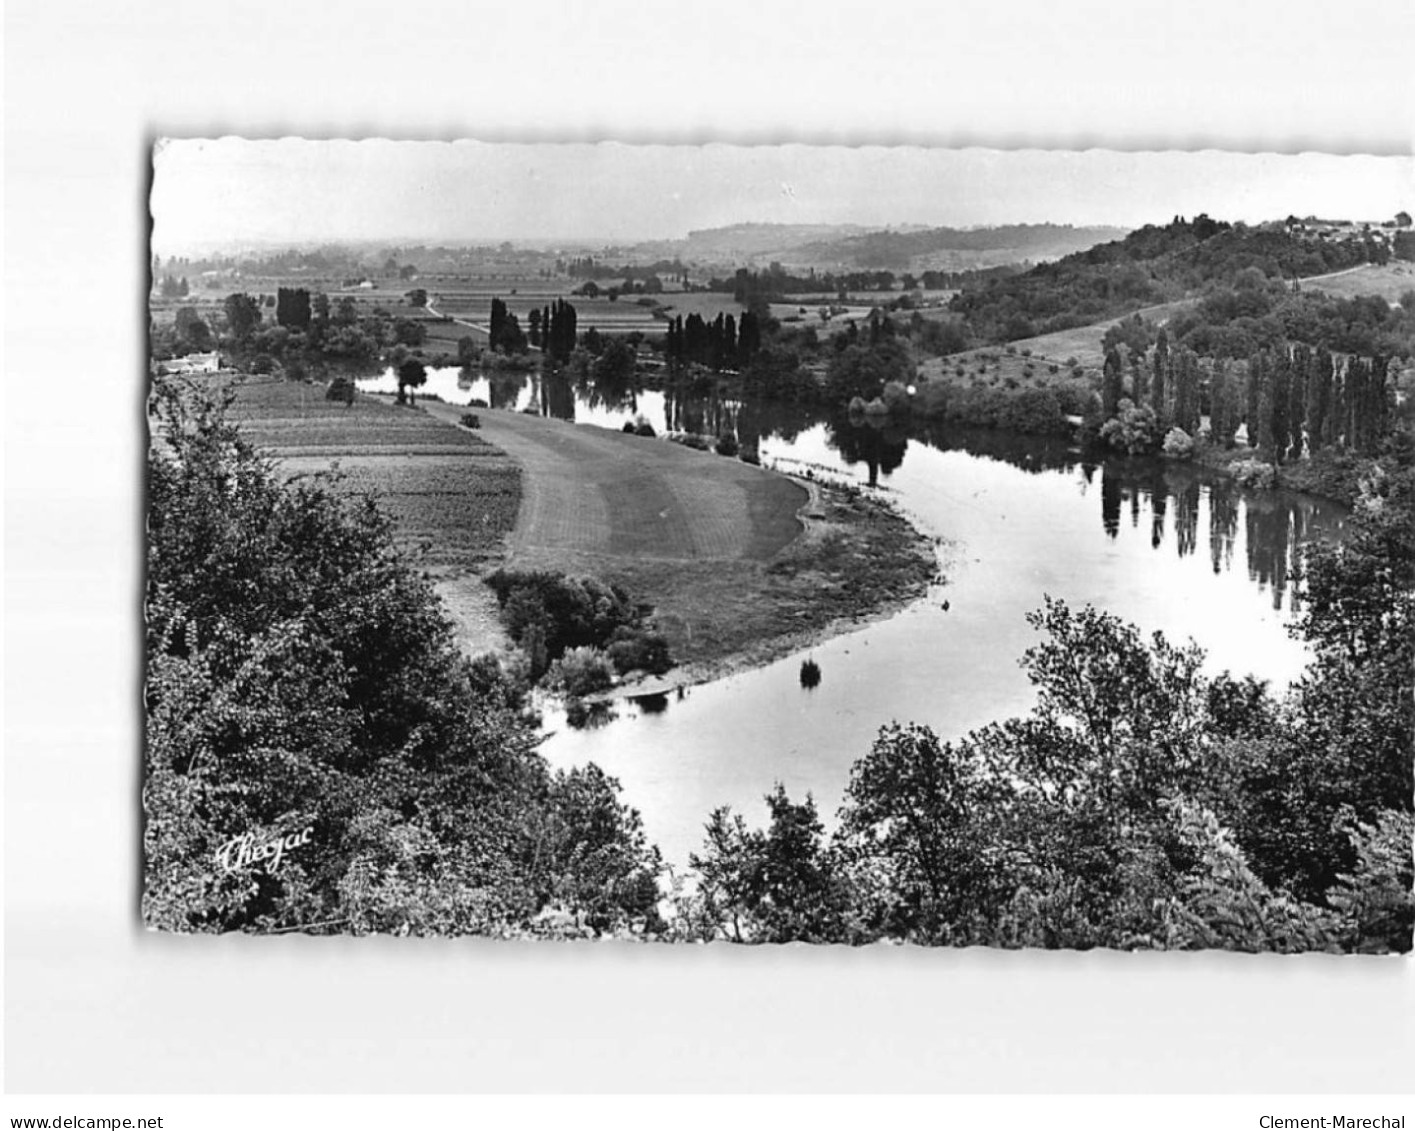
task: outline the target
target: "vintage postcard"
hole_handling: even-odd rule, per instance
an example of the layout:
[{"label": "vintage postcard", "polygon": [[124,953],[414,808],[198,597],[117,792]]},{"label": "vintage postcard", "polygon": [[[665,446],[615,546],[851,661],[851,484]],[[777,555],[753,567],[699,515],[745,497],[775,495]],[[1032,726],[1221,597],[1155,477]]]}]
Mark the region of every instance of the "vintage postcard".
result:
[{"label": "vintage postcard", "polygon": [[1415,542],[1411,391],[1415,390],[1415,234],[1409,158],[767,146],[655,146],[219,139],[163,139],[153,149],[145,617],[144,922],[159,931],[493,936],[506,938],[1382,953],[1410,950]]}]

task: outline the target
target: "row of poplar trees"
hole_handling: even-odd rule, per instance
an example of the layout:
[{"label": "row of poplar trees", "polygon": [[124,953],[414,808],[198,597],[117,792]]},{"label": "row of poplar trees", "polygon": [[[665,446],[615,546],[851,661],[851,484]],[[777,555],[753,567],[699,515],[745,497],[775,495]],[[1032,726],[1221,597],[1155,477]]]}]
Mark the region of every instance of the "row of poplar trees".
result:
[{"label": "row of poplar trees", "polygon": [[1118,347],[1108,348],[1103,369],[1102,408],[1106,418],[1116,415],[1121,397],[1151,408],[1162,432],[1178,427],[1193,437],[1197,432],[1205,400],[1209,409],[1211,438],[1227,447],[1233,445],[1238,427],[1246,423],[1248,442],[1280,461],[1335,445],[1364,454],[1375,452],[1392,421],[1388,358],[1339,357],[1323,347],[1283,343],[1254,352],[1242,371],[1220,358],[1206,375],[1196,352],[1184,346],[1171,350],[1164,330],[1148,355],[1138,349],[1130,353],[1128,382]]},{"label": "row of poplar trees", "polygon": [[730,314],[719,313],[710,323],[695,313],[677,317],[669,322],[665,342],[665,354],[670,364],[690,362],[704,365],[715,371],[726,369],[743,369],[761,346],[761,330],[757,316],[746,310],[739,319]]},{"label": "row of poplar trees", "polygon": [[530,345],[541,347],[549,357],[561,362],[568,360],[577,343],[577,313],[573,305],[561,298],[554,303],[539,310],[532,309],[528,315]]}]

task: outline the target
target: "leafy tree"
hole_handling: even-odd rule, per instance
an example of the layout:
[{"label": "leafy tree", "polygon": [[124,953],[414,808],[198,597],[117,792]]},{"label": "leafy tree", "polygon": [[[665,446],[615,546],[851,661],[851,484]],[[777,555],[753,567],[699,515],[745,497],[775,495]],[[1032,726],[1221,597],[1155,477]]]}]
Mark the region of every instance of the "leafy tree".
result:
[{"label": "leafy tree", "polygon": [[882,728],[869,754],[853,766],[842,815],[842,833],[851,867],[861,876],[888,875],[888,889],[864,892],[868,904],[863,917],[872,930],[894,937],[933,942],[969,941],[957,934],[961,925],[998,909],[1007,892],[1007,853],[996,848],[1001,832],[1001,795],[974,743],[942,744],[928,727],[893,724]]},{"label": "leafy tree", "polygon": [[396,318],[392,324],[392,330],[394,341],[398,344],[414,347],[422,346],[426,341],[427,334],[426,323],[412,319]]},{"label": "leafy tree", "polygon": [[277,292],[276,307],[276,322],[280,326],[303,330],[309,327],[312,316],[310,292],[304,288],[290,288],[280,287]]},{"label": "leafy tree", "polygon": [[426,382],[427,376],[425,365],[417,358],[409,358],[396,367],[398,390],[398,403],[415,403],[415,397],[412,391],[423,386]]},{"label": "leafy tree", "polygon": [[[181,931],[305,929],[413,933],[555,933],[540,916],[555,908],[597,932],[647,930],[659,862],[609,779],[590,770],[556,777],[539,757],[524,709],[524,689],[494,661],[462,659],[429,582],[399,555],[387,522],[370,502],[341,499],[323,481],[287,483],[226,419],[222,407],[194,391],[160,381],[154,390],[163,441],[150,451],[147,597],[145,918],[152,926]],[[277,868],[223,869],[214,856],[224,842],[249,833],[262,838],[305,829],[312,835]]]},{"label": "leafy tree", "polygon": [[239,343],[244,343],[261,323],[262,315],[258,303],[249,295],[242,293],[228,295],[224,302],[223,307],[228,328],[234,339]]},{"label": "leafy tree", "polygon": [[177,312],[175,320],[176,331],[184,344],[191,349],[201,352],[209,350],[214,345],[210,328],[193,307],[181,307]]},{"label": "leafy tree", "polygon": [[1119,403],[1117,415],[1104,423],[1100,430],[1100,438],[1109,446],[1130,455],[1142,454],[1154,450],[1159,441],[1159,425],[1154,412],[1150,406],[1136,406],[1127,398],[1122,398]]},{"label": "leafy tree", "polygon": [[812,798],[794,804],[779,784],[766,798],[771,820],[767,831],[748,830],[742,819],[725,807],[714,811],[708,823],[704,854],[690,854],[690,864],[700,878],[701,917],[710,933],[720,932],[736,942],[847,941],[843,916],[846,900],[836,860],[824,841],[823,828]]}]

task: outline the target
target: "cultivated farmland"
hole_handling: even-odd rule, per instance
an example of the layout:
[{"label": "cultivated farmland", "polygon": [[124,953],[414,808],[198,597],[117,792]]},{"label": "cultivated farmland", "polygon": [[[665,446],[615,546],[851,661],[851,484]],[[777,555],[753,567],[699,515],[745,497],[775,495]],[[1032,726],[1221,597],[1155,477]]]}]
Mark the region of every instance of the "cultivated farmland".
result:
[{"label": "cultivated farmland", "polygon": [[1376,295],[1396,304],[1405,293],[1415,290],[1415,262],[1392,261],[1384,265],[1369,265],[1313,279],[1303,279],[1300,284],[1304,290],[1313,290],[1344,298],[1368,295]]},{"label": "cultivated farmland", "polygon": [[476,653],[502,643],[493,598],[480,581],[480,573],[500,560],[520,506],[521,471],[504,454],[469,431],[439,421],[416,409],[402,409],[362,396],[351,406],[325,400],[322,387],[252,377],[241,384],[230,414],[246,436],[278,459],[281,469],[289,475],[311,475],[338,468],[338,490],[348,493],[372,493],[394,522],[397,539],[431,575],[467,649]]}]

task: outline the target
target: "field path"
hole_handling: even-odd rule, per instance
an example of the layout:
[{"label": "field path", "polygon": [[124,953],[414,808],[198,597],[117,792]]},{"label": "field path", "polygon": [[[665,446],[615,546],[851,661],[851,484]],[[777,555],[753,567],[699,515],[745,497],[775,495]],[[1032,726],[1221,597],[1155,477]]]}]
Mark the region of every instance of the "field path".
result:
[{"label": "field path", "polygon": [[[601,561],[654,562],[766,561],[793,541],[803,529],[797,513],[807,500],[806,490],[789,479],[736,460],[690,449],[662,440],[507,411],[483,410],[480,435],[507,453],[523,470],[523,499],[508,551],[511,565],[575,568]],[[422,405],[430,415],[455,424],[464,409],[426,400]]]}]

